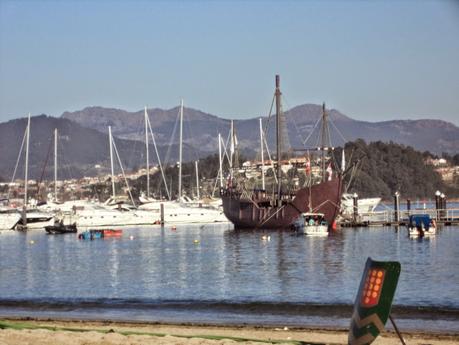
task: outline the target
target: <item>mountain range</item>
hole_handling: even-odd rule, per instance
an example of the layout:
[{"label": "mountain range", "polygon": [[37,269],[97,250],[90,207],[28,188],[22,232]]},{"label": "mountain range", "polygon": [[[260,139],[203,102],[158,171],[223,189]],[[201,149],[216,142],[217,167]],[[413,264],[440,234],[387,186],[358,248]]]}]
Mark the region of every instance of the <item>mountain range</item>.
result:
[{"label": "mountain range", "polygon": [[[108,135],[108,126],[111,126],[119,154],[124,168],[131,169],[145,165],[144,130],[144,111],[129,112],[124,110],[100,107],[89,107],[75,112],[64,112],[59,118],[42,115],[32,117],[30,145],[30,177],[35,179],[52,177],[52,152],[51,148],[53,128],[58,128],[59,133],[58,156],[60,178],[79,177],[83,175],[93,175],[110,170]],[[394,142],[413,147],[418,150],[440,154],[446,152],[453,154],[459,152],[459,128],[453,124],[439,120],[401,120],[377,122],[357,121],[334,109],[328,109],[332,146],[342,146],[344,142],[361,138],[368,142],[377,141]],[[230,120],[190,108],[184,108],[184,160],[193,160],[218,152],[218,133],[221,133],[226,142],[230,128]],[[313,104],[304,104],[285,111],[286,124],[290,148],[308,148],[317,147],[319,121],[323,106]],[[168,110],[155,108],[147,110],[158,147],[161,160],[169,164],[174,164],[178,158],[179,106]],[[11,178],[20,148],[26,125],[26,118],[0,123],[0,175],[5,179]],[[259,149],[259,118],[234,120],[239,146],[247,157],[253,157]],[[275,130],[275,116],[263,116],[263,123],[270,148],[274,150]],[[151,145],[150,160],[156,162],[156,156]],[[17,176],[23,176],[23,163],[18,168]]]},{"label": "mountain range", "polygon": [[[378,122],[359,121],[351,118],[334,109],[327,110],[330,121],[330,135],[333,146],[342,146],[345,141],[351,141],[361,138],[368,142],[379,141],[387,142],[391,141],[413,147],[418,150],[441,154],[442,152],[455,153],[459,152],[459,128],[451,123],[439,120],[397,120]],[[115,135],[123,139],[143,140],[144,111],[128,112],[123,110],[98,107],[89,107],[82,110],[73,112],[65,112],[62,117],[73,121],[85,127],[105,132],[110,124]],[[230,126],[230,120],[189,108],[184,108],[184,141],[201,150],[215,152],[217,148],[217,133],[227,136]],[[285,111],[285,116],[291,147],[295,148],[316,147],[319,130],[310,135],[321,116],[323,106],[312,104],[304,104]],[[158,145],[166,145],[170,142],[171,134],[177,130],[179,106],[168,110],[158,109],[147,109]],[[258,150],[259,144],[259,118],[253,118],[242,120],[235,120],[234,124],[241,147],[252,150]],[[267,130],[267,137],[271,147],[275,138],[275,120],[266,116],[263,120],[263,125]],[[308,141],[303,145],[304,140],[309,137]],[[179,139],[176,135],[174,143]]]}]

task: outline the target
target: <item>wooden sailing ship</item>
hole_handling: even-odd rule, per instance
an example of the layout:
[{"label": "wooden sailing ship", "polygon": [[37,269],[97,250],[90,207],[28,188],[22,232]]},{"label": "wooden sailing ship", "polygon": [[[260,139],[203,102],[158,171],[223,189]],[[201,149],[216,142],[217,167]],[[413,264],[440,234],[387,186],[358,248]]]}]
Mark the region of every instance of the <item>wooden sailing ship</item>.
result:
[{"label": "wooden sailing ship", "polygon": [[333,224],[339,211],[342,192],[342,177],[340,173],[332,179],[326,172],[325,155],[329,148],[324,140],[328,131],[326,119],[325,105],[323,109],[322,134],[321,147],[317,148],[321,153],[322,177],[318,183],[312,185],[312,178],[308,186],[287,192],[282,190],[281,151],[282,132],[281,128],[281,96],[279,76],[276,75],[275,99],[276,103],[276,131],[277,167],[276,171],[277,179],[277,191],[269,194],[264,190],[255,190],[249,193],[241,189],[236,178],[232,178],[225,188],[221,188],[221,196],[225,215],[237,228],[266,229],[289,229],[298,217],[305,212],[322,213],[329,226]]}]

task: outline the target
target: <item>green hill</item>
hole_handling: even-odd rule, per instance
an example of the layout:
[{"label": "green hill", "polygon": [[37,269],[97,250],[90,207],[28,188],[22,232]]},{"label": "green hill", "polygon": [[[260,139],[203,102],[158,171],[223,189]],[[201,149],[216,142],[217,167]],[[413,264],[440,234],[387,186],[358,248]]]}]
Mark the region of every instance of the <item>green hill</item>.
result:
[{"label": "green hill", "polygon": [[[352,164],[360,159],[359,167],[352,181],[349,192],[356,193],[361,197],[381,197],[385,199],[390,199],[397,190],[401,194],[403,198],[433,198],[436,190],[440,190],[449,193],[449,197],[459,195],[459,188],[448,188],[443,182],[440,175],[434,170],[433,166],[425,164],[423,153],[415,150],[411,147],[398,144],[392,142],[386,143],[379,141],[367,144],[362,139],[346,143],[345,148],[346,156],[352,157],[347,164]],[[347,182],[351,176],[346,176]]]}]

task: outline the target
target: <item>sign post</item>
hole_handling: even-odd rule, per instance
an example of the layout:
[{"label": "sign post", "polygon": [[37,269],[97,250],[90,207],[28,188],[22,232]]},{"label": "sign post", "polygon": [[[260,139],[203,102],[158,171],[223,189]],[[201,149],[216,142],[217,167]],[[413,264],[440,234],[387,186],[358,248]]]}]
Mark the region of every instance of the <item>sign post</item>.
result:
[{"label": "sign post", "polygon": [[[400,274],[401,266],[399,262],[390,262],[374,261],[368,257],[365,267],[356,298],[348,338],[348,345],[366,345],[371,344],[384,329],[387,319],[390,318],[390,312],[398,280]],[[405,344],[395,325],[394,326],[403,344]]]}]

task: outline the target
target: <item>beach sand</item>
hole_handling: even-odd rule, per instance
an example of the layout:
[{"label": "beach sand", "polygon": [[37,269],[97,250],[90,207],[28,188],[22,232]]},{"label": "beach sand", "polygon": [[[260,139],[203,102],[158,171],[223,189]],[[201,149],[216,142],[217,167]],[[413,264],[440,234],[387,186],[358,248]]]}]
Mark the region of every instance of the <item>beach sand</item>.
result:
[{"label": "beach sand", "polygon": [[[266,343],[291,344],[347,344],[347,330],[266,328],[256,327],[169,325],[161,324],[131,323],[79,321],[31,321],[3,320],[0,326],[7,324],[14,328],[0,329],[0,345],[17,345],[22,344],[39,345],[56,345],[60,344],[79,345],[139,345],[143,344],[174,345],[214,345],[249,344],[253,345]],[[413,333],[403,333],[407,345],[459,345],[459,335],[455,334]],[[385,332],[372,344],[381,345],[397,345],[402,344],[393,332]],[[17,325],[24,329],[14,329]],[[230,338],[244,338],[239,340]]]}]

